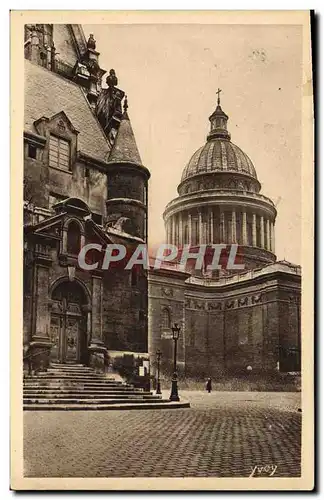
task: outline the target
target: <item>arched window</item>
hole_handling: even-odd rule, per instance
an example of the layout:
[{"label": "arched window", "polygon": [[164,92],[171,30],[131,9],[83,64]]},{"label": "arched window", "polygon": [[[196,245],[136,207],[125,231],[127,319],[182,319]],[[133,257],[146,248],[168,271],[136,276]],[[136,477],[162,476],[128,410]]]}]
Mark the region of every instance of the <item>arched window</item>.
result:
[{"label": "arched window", "polygon": [[80,252],[81,242],[81,234],[80,227],[78,223],[74,221],[71,221],[68,227],[67,236],[67,253],[74,255],[76,255]]},{"label": "arched window", "polygon": [[164,329],[171,328],[171,317],[170,312],[168,308],[164,308],[162,311],[162,328]]}]

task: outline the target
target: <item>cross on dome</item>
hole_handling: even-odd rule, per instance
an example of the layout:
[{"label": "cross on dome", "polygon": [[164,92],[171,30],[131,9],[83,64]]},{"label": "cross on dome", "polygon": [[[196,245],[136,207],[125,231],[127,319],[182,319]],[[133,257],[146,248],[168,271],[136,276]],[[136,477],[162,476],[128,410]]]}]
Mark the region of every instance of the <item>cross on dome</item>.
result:
[{"label": "cross on dome", "polygon": [[217,104],[220,105],[220,94],[222,91],[219,87],[216,93],[217,95]]}]

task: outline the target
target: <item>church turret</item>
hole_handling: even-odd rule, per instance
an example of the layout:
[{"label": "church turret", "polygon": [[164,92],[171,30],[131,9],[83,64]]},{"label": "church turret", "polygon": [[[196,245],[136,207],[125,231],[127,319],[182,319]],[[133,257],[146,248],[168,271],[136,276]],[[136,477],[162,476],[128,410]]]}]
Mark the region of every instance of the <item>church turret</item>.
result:
[{"label": "church turret", "polygon": [[[150,176],[148,169],[143,166],[142,163],[127,110],[128,106],[127,97],[125,97],[124,106],[124,110],[115,140],[108,160],[109,170],[109,178],[107,198],[106,204],[107,208],[107,222],[108,226],[115,226],[127,233],[147,241],[147,194],[148,180]],[[122,227],[119,221],[123,222]]]}]

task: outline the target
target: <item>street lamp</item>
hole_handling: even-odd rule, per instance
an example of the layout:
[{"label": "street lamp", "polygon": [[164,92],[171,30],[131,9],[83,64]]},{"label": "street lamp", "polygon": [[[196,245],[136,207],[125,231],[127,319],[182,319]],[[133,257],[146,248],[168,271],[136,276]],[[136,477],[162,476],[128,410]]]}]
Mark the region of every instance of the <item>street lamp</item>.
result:
[{"label": "street lamp", "polygon": [[158,349],[156,352],[157,362],[157,385],[156,394],[163,394],[161,393],[160,378],[160,361],[162,354],[161,350]]},{"label": "street lamp", "polygon": [[180,330],[180,328],[176,322],[172,328],[172,336],[174,343],[174,364],[173,368],[172,385],[171,390],[170,401],[180,401],[180,399],[178,395],[177,376],[177,363],[176,365],[177,357],[177,342],[179,338]]}]

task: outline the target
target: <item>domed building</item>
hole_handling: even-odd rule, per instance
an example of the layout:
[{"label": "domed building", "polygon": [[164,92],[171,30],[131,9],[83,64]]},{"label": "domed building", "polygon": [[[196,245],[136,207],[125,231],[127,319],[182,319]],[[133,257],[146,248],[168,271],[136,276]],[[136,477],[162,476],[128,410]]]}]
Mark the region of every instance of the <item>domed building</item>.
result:
[{"label": "domed building", "polygon": [[223,373],[243,373],[252,368],[254,374],[275,371],[299,371],[301,366],[300,345],[300,319],[301,267],[285,261],[276,261],[275,248],[275,224],[277,212],[273,202],[261,193],[261,186],[253,163],[249,156],[233,143],[227,127],[228,117],[221,107],[218,91],[218,102],[215,110],[209,118],[211,126],[206,143],[193,154],[184,169],[178,188],[178,197],[169,202],[163,214],[165,223],[167,243],[175,245],[181,250],[186,245],[191,249],[205,244],[207,249],[216,244],[237,244],[237,258],[244,268],[239,270],[228,270],[226,266],[209,272],[204,265],[198,272],[187,266],[184,271],[181,266],[167,264],[158,269],[151,268],[149,272],[149,354],[154,367],[157,349],[162,350],[162,370],[171,372],[173,351],[172,327],[175,322],[181,327],[178,345],[178,370],[188,377],[216,377]]},{"label": "domed building", "polygon": [[207,138],[207,142],[194,153],[185,168],[178,189],[179,196],[168,204],[164,213],[167,238],[167,242],[180,246],[187,244],[193,245],[208,244],[238,244],[240,261],[244,261],[244,267],[250,269],[270,264],[276,260],[274,244],[275,240],[274,230],[276,214],[276,210],[272,201],[260,193],[261,187],[253,164],[248,155],[232,142],[227,127],[228,116],[222,111],[219,96],[216,109],[210,117],[211,128]]}]

